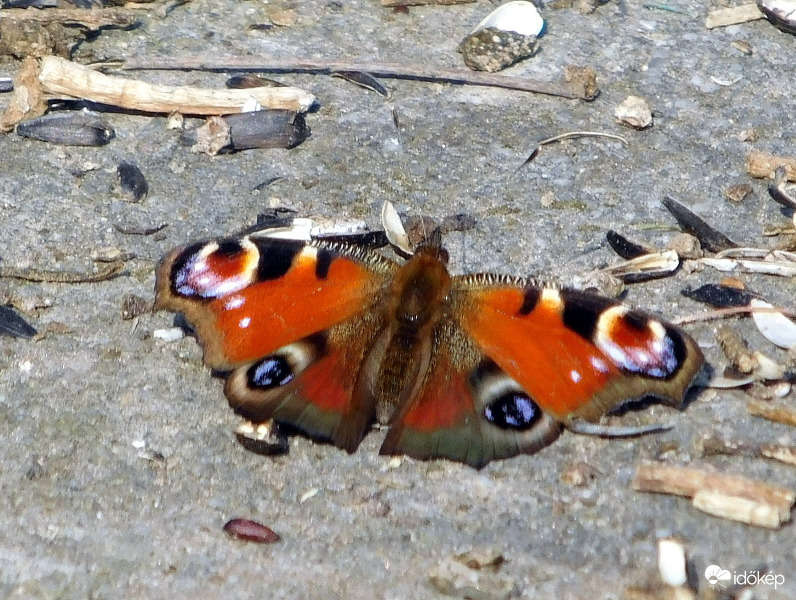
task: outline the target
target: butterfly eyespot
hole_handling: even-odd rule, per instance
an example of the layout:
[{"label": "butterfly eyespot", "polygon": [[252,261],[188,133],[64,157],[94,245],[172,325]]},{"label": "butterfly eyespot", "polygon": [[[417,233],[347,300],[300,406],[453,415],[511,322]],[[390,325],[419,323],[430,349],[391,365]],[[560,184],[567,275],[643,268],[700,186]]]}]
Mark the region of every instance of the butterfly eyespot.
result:
[{"label": "butterfly eyespot", "polygon": [[530,428],[538,421],[542,414],[538,407],[528,395],[517,391],[509,391],[484,407],[484,415],[489,422],[502,429],[524,430]]},{"label": "butterfly eyespot", "polygon": [[294,379],[294,372],[285,356],[274,355],[267,357],[249,368],[247,375],[249,386],[253,388],[269,389],[284,386]]}]

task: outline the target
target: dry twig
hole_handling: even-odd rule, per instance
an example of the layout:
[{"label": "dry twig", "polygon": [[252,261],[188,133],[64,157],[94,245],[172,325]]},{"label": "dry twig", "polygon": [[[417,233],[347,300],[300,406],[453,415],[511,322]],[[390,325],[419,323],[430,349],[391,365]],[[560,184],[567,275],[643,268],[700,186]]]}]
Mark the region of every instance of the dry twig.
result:
[{"label": "dry twig", "polygon": [[787,181],[796,181],[796,158],[776,155],[770,153],[758,151],[752,151],[747,155],[746,162],[747,171],[752,177],[759,178],[767,178],[772,177],[778,167],[784,167]]},{"label": "dry twig", "polygon": [[706,21],[706,28],[709,29],[728,26],[758,20],[765,17],[754,2],[734,7],[718,9],[709,12]]},{"label": "dry twig", "polygon": [[32,8],[23,9],[7,8],[3,9],[1,18],[20,21],[32,21],[42,23],[60,23],[70,25],[82,26],[92,30],[104,27],[128,27],[133,25],[139,16],[127,10],[119,8],[93,8],[89,10],[77,8],[50,8],[43,10]]},{"label": "dry twig", "polygon": [[12,278],[35,282],[60,283],[79,283],[100,282],[114,278],[121,274],[125,266],[122,261],[105,265],[94,272],[83,272],[50,270],[4,266],[0,266],[0,278]]},{"label": "dry twig", "polygon": [[763,402],[758,400],[751,400],[747,405],[747,411],[752,415],[764,418],[771,421],[791,426],[796,427],[796,410],[788,406],[772,404],[767,402]]},{"label": "dry twig", "polygon": [[295,72],[331,74],[338,71],[360,71],[383,77],[446,83],[486,86],[539,93],[567,98],[590,100],[598,94],[593,76],[590,80],[567,82],[546,82],[509,76],[474,72],[457,69],[439,69],[399,64],[300,59],[270,60],[232,57],[228,58],[197,57],[188,59],[139,59],[126,61],[122,68],[126,70],[175,70]]},{"label": "dry twig", "polygon": [[449,5],[475,2],[477,0],[381,0],[381,5],[387,7],[400,7],[405,6],[428,5]]},{"label": "dry twig", "polygon": [[[4,131],[8,131],[20,120],[42,114],[46,106],[43,100],[58,99],[81,99],[126,109],[155,113],[170,113],[177,111],[183,114],[212,115],[237,113],[261,108],[272,109],[284,109],[296,112],[303,112],[310,109],[316,98],[306,91],[291,87],[238,89],[208,89],[185,86],[156,85],[141,81],[115,76],[109,76],[82,65],[54,56],[46,56],[37,64],[29,61],[24,64],[17,82],[24,80],[26,87],[16,83],[10,106],[21,104],[28,107],[27,112],[16,109],[13,116],[4,112],[1,124]],[[27,99],[38,97],[38,104]],[[35,76],[31,76],[29,71],[35,71]]]}]

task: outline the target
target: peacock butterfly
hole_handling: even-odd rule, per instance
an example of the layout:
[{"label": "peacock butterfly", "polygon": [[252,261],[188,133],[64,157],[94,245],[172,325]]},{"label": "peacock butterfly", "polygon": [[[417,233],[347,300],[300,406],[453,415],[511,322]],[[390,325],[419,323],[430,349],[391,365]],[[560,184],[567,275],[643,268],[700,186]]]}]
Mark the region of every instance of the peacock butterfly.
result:
[{"label": "peacock butterfly", "polygon": [[181,312],[195,329],[207,366],[226,373],[225,393],[234,411],[256,424],[273,419],[353,453],[375,422],[389,426],[380,453],[405,454],[421,459],[446,458],[479,468],[494,460],[536,451],[554,441],[563,427],[585,430],[575,425],[595,420],[629,400],[653,396],[679,404],[703,363],[702,353],[693,339],[678,327],[604,297],[570,289],[557,289],[526,278],[492,274],[450,275],[439,229],[426,237],[402,264],[371,248],[338,241],[281,239],[267,231],[199,242],[175,249],[162,259],[157,271],[156,308]]}]

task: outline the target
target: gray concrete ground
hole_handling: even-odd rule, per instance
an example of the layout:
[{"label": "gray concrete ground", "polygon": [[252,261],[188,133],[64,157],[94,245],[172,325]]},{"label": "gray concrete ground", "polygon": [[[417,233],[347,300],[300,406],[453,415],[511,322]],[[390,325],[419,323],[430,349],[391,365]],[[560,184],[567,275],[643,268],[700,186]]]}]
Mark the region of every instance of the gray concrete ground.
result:
[{"label": "gray concrete ground", "polygon": [[[259,211],[274,205],[377,223],[378,206],[387,198],[411,214],[472,213],[478,226],[447,237],[455,272],[486,270],[551,278],[562,282],[616,259],[603,240],[610,227],[661,246],[676,233],[660,199],[670,194],[694,208],[741,244],[770,245],[760,234],[765,224],[786,222],[760,183],[745,175],[744,157],[751,148],[794,154],[793,38],[762,21],[709,31],[703,25],[708,3],[673,0],[674,12],[623,1],[606,3],[589,16],[572,9],[543,10],[548,26],[539,55],[509,70],[508,74],[558,80],[566,63],[594,67],[602,94],[592,103],[497,89],[389,80],[390,100],[326,76],[284,75],[280,79],[316,93],[321,109],[307,117],[313,136],[297,149],[252,151],[212,158],[190,153],[158,116],[108,115],[118,137],[103,148],[60,147],[9,135],[0,137],[0,257],[5,265],[89,270],[91,252],[110,247],[135,254],[127,275],[108,282],[78,285],[1,282],[11,294],[52,301],[29,320],[42,331],[55,322],[69,327],[34,341],[0,337],[0,514],[0,596],[12,598],[194,598],[421,599],[441,597],[428,583],[427,572],[447,556],[473,548],[495,548],[507,558],[500,573],[515,581],[520,598],[620,598],[625,588],[655,579],[656,538],[673,533],[685,539],[698,571],[713,563],[737,572],[764,563],[786,580],[779,589],[759,585],[756,598],[796,598],[794,525],[773,532],[722,520],[695,511],[686,499],[635,493],[629,483],[640,459],[662,457],[674,464],[704,465],[795,488],[794,467],[743,457],[700,458],[694,444],[705,431],[793,443],[793,430],[747,416],[743,392],[703,393],[682,413],[661,406],[627,419],[674,420],[672,432],[633,440],[604,440],[567,434],[537,455],[494,463],[480,472],[449,462],[391,461],[376,454],[383,432],[372,432],[355,455],[293,437],[289,454],[272,460],[243,450],[231,432],[237,422],[192,338],[168,344],[151,338],[153,330],[171,325],[172,314],[145,315],[134,321],[120,320],[121,299],[127,292],[153,298],[154,264],[166,250],[196,238],[230,233],[253,223]],[[457,42],[489,11],[490,3],[412,8],[402,14],[369,1],[294,0],[297,25],[247,33],[248,24],[267,22],[268,3],[196,0],[133,31],[110,31],[79,49],[79,59],[212,55],[364,59],[458,68]],[[628,301],[673,318],[703,310],[678,294],[683,287],[721,279],[707,270],[633,286]],[[258,519],[282,534],[278,545],[260,546],[231,540],[220,531],[228,518]],[[124,159],[141,166],[151,191],[144,203],[131,204],[113,194],[116,165]],[[632,93],[647,99],[656,114],[653,128],[638,133],[615,124],[613,108]],[[536,141],[566,131],[588,129],[624,135],[630,144],[589,138],[547,147],[531,165],[516,172]],[[784,279],[741,275],[750,287],[792,308],[793,282]],[[149,81],[223,86],[220,73],[136,73]],[[597,477],[582,489],[560,482],[562,472],[581,461],[596,469]],[[722,362],[710,322],[687,327],[714,363]],[[113,224],[144,224],[169,223],[160,235],[135,236],[119,234]],[[723,199],[727,186],[750,181],[756,191],[739,205]],[[753,345],[781,357],[746,322],[741,329]],[[750,42],[754,52],[747,57],[730,45],[735,39]],[[739,132],[752,128],[758,141],[740,141]],[[274,176],[283,178],[260,192],[254,186]],[[400,114],[400,135],[393,126],[393,107]]]}]

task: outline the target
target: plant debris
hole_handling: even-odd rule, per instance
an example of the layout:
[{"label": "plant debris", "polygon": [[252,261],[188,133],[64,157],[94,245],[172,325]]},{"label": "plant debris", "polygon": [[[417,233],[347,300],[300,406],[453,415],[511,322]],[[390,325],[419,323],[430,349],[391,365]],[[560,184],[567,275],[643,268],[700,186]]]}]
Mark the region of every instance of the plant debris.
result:
[{"label": "plant debris", "polygon": [[693,235],[698,239],[703,248],[711,252],[718,252],[732,248],[736,248],[738,245],[706,222],[703,218],[697,215],[683,204],[673,198],[667,196],[663,199],[662,203],[676,219],[684,231]]},{"label": "plant debris", "polygon": [[255,423],[248,420],[244,420],[235,428],[235,434],[238,442],[248,450],[257,454],[272,456],[284,454],[289,451],[289,445],[287,436],[281,431],[278,425],[272,418],[267,421],[262,423]]},{"label": "plant debris", "polygon": [[19,123],[16,128],[17,134],[24,137],[57,144],[77,146],[102,146],[107,144],[115,135],[113,128],[106,123],[99,114],[92,111],[84,110],[78,112],[73,111],[53,113]]},{"label": "plant debris", "polygon": [[707,29],[722,27],[744,23],[757,20],[764,18],[764,16],[755,3],[746,3],[738,6],[713,10],[708,13],[705,25]]},{"label": "plant debris", "polygon": [[419,80],[433,82],[496,87],[575,99],[592,100],[597,96],[596,73],[589,67],[578,68],[578,77],[572,76],[572,69],[565,68],[565,82],[548,82],[509,76],[468,71],[460,69],[446,69],[402,64],[295,59],[271,60],[264,62],[260,59],[232,57],[220,58],[207,56],[176,60],[169,58],[130,59],[124,63],[124,70],[255,70],[263,72],[295,72],[331,74],[342,71],[359,71],[382,77]]},{"label": "plant debris", "polygon": [[752,151],[747,155],[746,162],[746,168],[749,175],[756,178],[769,178],[773,177],[778,167],[783,167],[785,170],[785,176],[786,180],[792,182],[796,181],[796,158],[776,155],[770,153],[759,151]]},{"label": "plant debris", "polygon": [[763,418],[773,422],[788,425],[792,427],[796,427],[796,409],[790,406],[773,404],[757,400],[751,400],[747,405],[747,409],[749,414]]},{"label": "plant debris", "polygon": [[29,338],[37,334],[37,330],[24,319],[20,316],[10,307],[0,305],[0,334],[16,337]]},{"label": "plant debris", "polygon": [[374,92],[386,98],[390,96],[389,91],[385,86],[380,83],[376,77],[369,73],[358,71],[336,71],[331,73],[333,76],[341,78],[354,84],[360,87]]},{"label": "plant debris", "polygon": [[16,78],[11,103],[16,107],[22,103],[28,110],[21,111],[17,107],[11,113],[7,108],[0,123],[2,130],[7,131],[20,120],[41,115],[47,107],[43,100],[56,99],[79,99],[108,105],[127,110],[169,114],[177,109],[181,114],[204,115],[214,115],[236,113],[262,109],[281,109],[303,112],[308,110],[315,102],[315,97],[309,93],[293,87],[236,89],[209,89],[186,86],[155,85],[143,81],[115,76],[109,76],[88,67],[54,56],[46,56],[39,63],[35,61],[23,63],[24,77]]},{"label": "plant debris", "polygon": [[86,272],[50,270],[34,268],[13,267],[0,265],[0,278],[11,278],[35,282],[64,283],[87,283],[104,281],[115,278],[123,273],[125,268],[124,262],[104,264],[94,272]]},{"label": "plant debris", "polygon": [[756,481],[742,477],[713,473],[702,469],[670,466],[662,463],[644,463],[637,467],[633,480],[633,488],[637,491],[668,494],[691,497],[693,505],[704,512],[723,518],[761,527],[777,529],[791,518],[790,513],[796,499],[796,492],[790,489]]},{"label": "plant debris", "polygon": [[148,183],[143,173],[137,165],[129,162],[121,162],[117,167],[117,174],[122,192],[127,195],[132,202],[140,202],[148,195],[149,189]]}]

